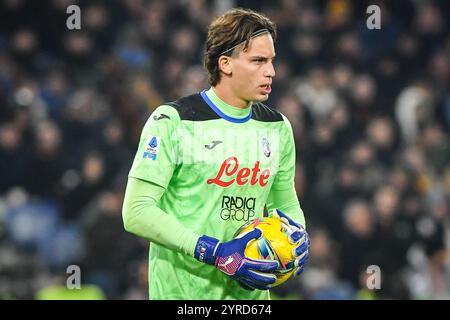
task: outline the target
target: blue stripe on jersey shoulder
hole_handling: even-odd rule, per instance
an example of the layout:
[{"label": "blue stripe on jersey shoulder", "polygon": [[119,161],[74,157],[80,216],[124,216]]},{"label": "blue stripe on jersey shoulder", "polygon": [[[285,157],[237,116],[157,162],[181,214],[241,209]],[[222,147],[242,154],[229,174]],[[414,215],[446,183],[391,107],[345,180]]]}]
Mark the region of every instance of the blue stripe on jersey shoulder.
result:
[{"label": "blue stripe on jersey shoulder", "polygon": [[200,94],[203,99],[208,105],[217,115],[226,120],[231,122],[238,123],[244,123],[251,119],[252,117],[252,108],[250,111],[249,115],[243,118],[237,118],[231,117],[222,112],[209,98],[206,94],[205,90],[203,90]]}]

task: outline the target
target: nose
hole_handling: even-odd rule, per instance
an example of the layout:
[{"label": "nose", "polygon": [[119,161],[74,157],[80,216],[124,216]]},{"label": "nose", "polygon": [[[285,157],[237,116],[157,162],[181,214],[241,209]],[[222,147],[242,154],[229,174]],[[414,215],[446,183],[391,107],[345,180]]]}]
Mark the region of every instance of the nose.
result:
[{"label": "nose", "polygon": [[272,62],[271,61],[267,64],[267,68],[265,69],[264,76],[267,77],[273,78],[276,75],[274,67]]}]

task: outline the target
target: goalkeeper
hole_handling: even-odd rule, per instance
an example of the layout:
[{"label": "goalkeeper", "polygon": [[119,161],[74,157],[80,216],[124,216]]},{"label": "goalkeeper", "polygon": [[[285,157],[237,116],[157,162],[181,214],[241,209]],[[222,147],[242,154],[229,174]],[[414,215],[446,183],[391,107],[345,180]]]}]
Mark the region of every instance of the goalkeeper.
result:
[{"label": "goalkeeper", "polygon": [[275,24],[264,16],[251,10],[233,9],[214,20],[208,30],[204,64],[208,74],[211,88],[160,106],[154,111],[144,126],[136,155],[130,171],[123,206],[123,221],[126,230],[151,242],[149,256],[149,299],[270,299],[269,289],[276,279],[273,273],[279,266],[274,260],[252,260],[244,256],[244,250],[248,242],[261,236],[261,230],[255,229],[239,239],[232,240],[235,231],[251,218],[262,217],[265,206],[271,211],[276,208],[275,215],[297,228],[291,240],[296,243],[296,275],[301,273],[308,257],[309,239],[304,229],[305,221],[294,187],[295,163],[295,147],[290,123],[283,115],[260,102],[268,99],[275,74],[273,63],[275,57],[274,42],[276,38]]}]

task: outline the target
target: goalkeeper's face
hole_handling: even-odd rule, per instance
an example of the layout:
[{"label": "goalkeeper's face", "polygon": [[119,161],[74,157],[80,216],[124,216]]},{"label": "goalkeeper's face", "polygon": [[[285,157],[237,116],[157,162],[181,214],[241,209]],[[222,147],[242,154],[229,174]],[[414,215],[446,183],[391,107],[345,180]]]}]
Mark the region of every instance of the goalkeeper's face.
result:
[{"label": "goalkeeper's face", "polygon": [[271,91],[272,80],[275,75],[273,63],[275,56],[275,52],[273,40],[270,34],[266,33],[251,39],[248,48],[244,50],[237,48],[235,53],[231,56],[230,66],[231,72],[230,77],[232,89],[235,95],[240,99],[244,101],[263,101],[267,100]]}]

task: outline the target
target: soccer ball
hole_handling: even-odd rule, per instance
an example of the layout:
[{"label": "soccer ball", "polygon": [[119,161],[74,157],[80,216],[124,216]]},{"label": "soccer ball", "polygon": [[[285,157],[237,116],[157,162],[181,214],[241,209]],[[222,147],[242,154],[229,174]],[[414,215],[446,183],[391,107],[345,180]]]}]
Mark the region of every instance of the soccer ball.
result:
[{"label": "soccer ball", "polygon": [[254,228],[259,228],[262,232],[262,237],[259,239],[251,240],[245,250],[245,256],[252,259],[262,259],[275,260],[279,262],[280,267],[275,273],[277,280],[272,286],[277,286],[288,280],[294,272],[294,264],[295,258],[293,254],[295,245],[290,242],[288,237],[293,231],[291,227],[277,218],[267,217],[262,218],[257,218],[248,222],[238,229],[234,237],[236,237],[243,233],[250,231]]}]

